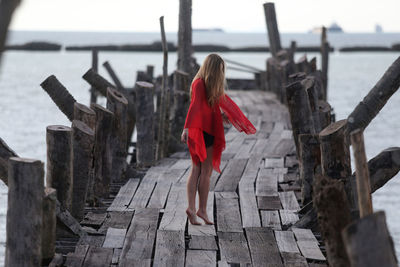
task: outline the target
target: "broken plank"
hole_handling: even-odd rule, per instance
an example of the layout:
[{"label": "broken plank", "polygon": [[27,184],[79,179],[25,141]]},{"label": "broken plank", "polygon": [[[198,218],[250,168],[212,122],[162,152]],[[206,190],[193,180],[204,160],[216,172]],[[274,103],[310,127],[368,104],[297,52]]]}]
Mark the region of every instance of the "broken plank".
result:
[{"label": "broken plank", "polygon": [[218,181],[215,187],[214,191],[235,191],[237,188],[237,186],[247,162],[247,159],[230,159],[224,171]]},{"label": "broken plank", "polygon": [[156,236],[157,226],[159,214],[159,209],[141,208],[143,209],[137,209],[127,232],[121,253],[120,262],[124,262],[128,263],[137,261],[139,263],[143,260],[152,259],[153,248]]},{"label": "broken plank", "polygon": [[288,191],[284,192],[279,192],[279,197],[282,204],[282,206],[284,209],[297,211],[300,210],[300,206],[299,205],[296,197],[293,191]]},{"label": "broken plank", "polygon": [[283,266],[279,251],[274,235],[273,230],[260,227],[255,228],[246,228],[246,234],[250,251],[253,266],[277,266]]},{"label": "broken plank", "polygon": [[218,236],[220,251],[221,261],[225,261],[231,263],[241,263],[245,264],[247,263],[251,264],[251,260],[249,251],[246,239],[243,233],[225,232],[218,232]]},{"label": "broken plank", "polygon": [[274,230],[281,230],[281,224],[279,214],[280,213],[276,210],[270,210],[272,211],[266,210],[262,210],[261,213],[262,222],[262,226],[265,227],[270,228]]},{"label": "broken plank", "polygon": [[275,236],[278,246],[280,252],[287,252],[296,253],[300,253],[299,249],[298,249],[296,241],[295,241],[293,233],[290,231],[281,231],[275,230]]},{"label": "broken plank", "polygon": [[122,211],[126,210],[134,195],[139,184],[140,179],[134,178],[130,178],[125,185],[121,187],[117,195],[114,199],[112,203],[108,208],[107,211]]},{"label": "broken plank", "polygon": [[184,266],[185,258],[185,248],[184,231],[173,231],[157,230],[157,238],[156,243],[155,254],[153,264],[154,267],[163,266]]},{"label": "broken plank", "polygon": [[124,241],[126,233],[126,229],[110,228],[108,228],[104,243],[103,242],[103,247],[108,248],[122,248],[123,246]]},{"label": "broken plank", "polygon": [[185,266],[188,267],[211,266],[215,266],[216,264],[216,251],[198,250],[187,250],[186,258],[186,262]]}]

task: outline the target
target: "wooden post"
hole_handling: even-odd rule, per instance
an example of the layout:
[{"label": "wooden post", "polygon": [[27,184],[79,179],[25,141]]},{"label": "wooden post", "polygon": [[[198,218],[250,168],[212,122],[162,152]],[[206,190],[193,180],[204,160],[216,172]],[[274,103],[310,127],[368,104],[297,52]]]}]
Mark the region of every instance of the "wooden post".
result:
[{"label": "wooden post", "polygon": [[9,160],[8,185],[8,203],[6,231],[7,235],[6,240],[5,263],[5,267],[24,266],[41,266],[42,252],[41,248],[42,240],[43,203],[44,179],[44,167],[42,162],[38,160],[22,158],[12,157]]},{"label": "wooden post", "polygon": [[137,134],[136,151],[137,165],[140,167],[148,167],[154,164],[155,158],[154,130],[154,123],[153,119],[154,115],[154,104],[153,100],[154,92],[154,86],[147,82],[136,82],[135,88],[136,94],[136,104],[138,117],[137,124]]},{"label": "wooden post", "polygon": [[312,77],[308,77],[301,82],[308,96],[311,111],[311,115],[313,120],[313,124],[315,133],[319,133],[322,129],[321,125],[320,124],[320,115],[318,103],[318,93],[315,86],[315,79]]},{"label": "wooden post", "polygon": [[117,88],[94,70],[92,69],[90,69],[81,77],[86,81],[94,88],[105,97],[107,96],[107,88],[112,88],[116,89]]},{"label": "wooden post", "polygon": [[394,267],[398,265],[393,245],[393,241],[387,227],[385,214],[383,211],[379,211],[352,223],[345,228],[342,232],[345,247],[352,267],[370,267],[381,266]]},{"label": "wooden post", "polygon": [[18,157],[18,155],[6,144],[4,140],[0,138],[0,178],[7,186],[8,184],[8,161],[10,157]]},{"label": "wooden post", "polygon": [[318,99],[326,101],[326,93],[324,88],[323,79],[323,75],[321,71],[320,70],[316,70],[312,72],[308,75],[314,79],[315,83],[316,90],[318,94]]},{"label": "wooden post", "polygon": [[297,48],[297,42],[295,41],[291,41],[290,50],[289,49],[290,53],[290,61],[293,62],[294,62],[295,55]]},{"label": "wooden post", "polygon": [[319,133],[321,152],[322,173],[330,178],[335,179],[348,179],[351,175],[350,155],[349,146],[347,139],[347,131],[346,126],[347,120],[341,120],[331,124]]},{"label": "wooden post", "polygon": [[180,139],[183,128],[185,121],[188,108],[190,103],[189,94],[190,83],[189,82],[189,74],[177,70],[174,74],[174,91],[173,89],[174,98],[173,105],[171,109],[170,120],[170,129],[168,149],[169,152],[174,152],[178,150],[182,145]]},{"label": "wooden post", "polygon": [[74,98],[68,91],[57,79],[54,75],[50,75],[46,80],[41,83],[41,87],[46,91],[58,107],[67,117],[71,122],[74,118],[73,116],[74,108],[74,104],[76,101]]},{"label": "wooden post", "polygon": [[192,0],[179,0],[179,17],[178,40],[177,52],[178,58],[178,69],[184,71],[188,73],[192,73],[191,56],[193,52],[192,43],[192,24],[191,20],[192,14]]},{"label": "wooden post", "polygon": [[332,109],[330,105],[326,101],[322,100],[320,100],[319,99],[318,104],[319,120],[321,128],[322,129],[326,128],[330,123],[331,125],[331,113]]},{"label": "wooden post", "polygon": [[[96,49],[92,49],[92,69],[96,72],[98,72],[98,50]],[[91,87],[90,90],[90,103],[96,103],[97,101],[97,93],[95,89],[96,88]]]},{"label": "wooden post", "polygon": [[147,65],[146,68],[146,72],[147,76],[151,79],[152,82],[154,78],[154,66],[152,65]]},{"label": "wooden post", "polygon": [[[324,95],[327,96],[328,72],[329,52],[330,49],[329,44],[327,40],[326,27],[322,27],[321,40],[321,68],[323,81]],[[326,101],[327,99],[328,98],[323,99]]]},{"label": "wooden post", "polygon": [[105,61],[103,64],[103,65],[107,71],[117,88],[121,90],[124,89],[124,88],[120,80],[116,74],[108,61]]},{"label": "wooden post", "polygon": [[81,121],[75,120],[72,122],[73,136],[72,140],[73,146],[73,180],[72,203],[71,214],[79,221],[83,220],[84,213],[84,209],[87,195],[89,179],[91,172],[92,167],[93,155],[94,134],[93,130]]},{"label": "wooden post", "polygon": [[305,55],[300,58],[299,59],[296,63],[296,71],[299,72],[305,72],[307,74],[311,73],[312,68],[311,68],[310,64],[307,59],[307,56]]},{"label": "wooden post", "polygon": [[325,176],[316,175],[315,179],[314,186],[313,204],[316,209],[321,233],[323,237],[326,248],[327,258],[330,266],[350,266],[348,258],[344,247],[344,243],[340,232],[351,222],[350,209],[342,181],[331,179]]},{"label": "wooden post", "polygon": [[311,110],[308,96],[301,83],[299,82],[295,82],[288,85],[286,89],[287,100],[289,112],[293,133],[294,140],[296,145],[296,150],[299,159],[299,145],[298,134],[313,134],[315,133]]},{"label": "wooden post", "polygon": [[121,180],[127,164],[126,160],[127,152],[127,140],[128,142],[127,134],[128,100],[119,92],[112,88],[108,88],[107,93],[107,109],[111,111],[114,115],[114,121],[111,134],[110,143],[112,159],[112,173],[111,177],[112,181],[116,181]]},{"label": "wooden post", "polygon": [[356,178],[358,198],[358,204],[361,218],[372,213],[373,212],[371,195],[370,190],[371,190],[369,173],[368,169],[368,165],[365,152],[363,133],[361,129],[358,129],[350,133],[351,143],[352,145],[356,168]]},{"label": "wooden post", "polygon": [[50,187],[56,189],[57,198],[63,207],[71,210],[72,201],[73,175],[72,177],[73,163],[72,129],[70,127],[58,125],[51,125],[46,128],[47,156],[47,161],[46,168],[47,166],[46,179],[46,187]]},{"label": "wooden post", "polygon": [[280,50],[282,49],[280,40],[280,36],[279,32],[278,27],[275,10],[274,3],[270,2],[268,2],[263,4],[266,20],[268,34],[270,47],[271,54],[275,57]]},{"label": "wooden post", "polygon": [[320,174],[321,161],[320,144],[318,139],[318,135],[312,134],[300,134],[298,138],[299,140],[300,156],[299,161],[300,173],[302,202],[303,206],[312,200],[312,186],[314,181],[314,177],[316,174]]},{"label": "wooden post", "polygon": [[96,119],[95,112],[91,109],[85,105],[75,102],[74,107],[74,118],[75,120],[79,120],[85,123],[86,124],[93,130],[95,129]]},{"label": "wooden post", "polygon": [[160,24],[161,36],[163,52],[163,65],[162,84],[160,89],[161,91],[160,101],[161,99],[159,118],[158,137],[157,154],[157,158],[159,159],[165,156],[165,144],[166,134],[165,127],[166,121],[170,118],[166,116],[167,112],[166,109],[167,105],[167,101],[169,101],[168,82],[168,46],[166,40],[164,25],[164,18],[162,15],[160,18]]},{"label": "wooden post", "polygon": [[56,202],[57,200],[56,191],[54,188],[46,187],[44,191],[43,206],[43,213],[42,236],[42,265],[47,264],[51,261],[54,256],[55,252],[56,230]]},{"label": "wooden post", "polygon": [[113,123],[114,115],[111,111],[97,104],[92,104],[91,107],[96,113],[95,141],[94,150],[94,169],[93,192],[95,198],[108,197],[109,191],[109,186],[111,181],[112,165],[112,157],[111,152],[110,141]]},{"label": "wooden post", "polygon": [[358,128],[365,129],[372,120],[379,112],[383,107],[389,99],[398,89],[400,85],[400,57],[398,57],[395,62],[391,65],[382,77],[377,83],[357,106],[352,113],[348,116],[348,127],[350,132]]}]

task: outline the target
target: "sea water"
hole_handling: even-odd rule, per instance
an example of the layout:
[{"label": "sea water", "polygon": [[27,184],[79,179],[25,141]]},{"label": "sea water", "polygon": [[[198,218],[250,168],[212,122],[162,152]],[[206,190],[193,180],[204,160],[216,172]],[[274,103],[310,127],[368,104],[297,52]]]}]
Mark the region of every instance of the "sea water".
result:
[{"label": "sea water", "polygon": [[[56,124],[71,125],[66,117],[56,106],[40,86],[42,81],[53,74],[64,84],[78,102],[89,104],[89,86],[81,77],[91,67],[91,54],[87,52],[33,52],[9,51],[3,54],[0,76],[0,137],[20,156],[46,161],[46,126]],[[334,109],[337,120],[346,118],[379,79],[400,53],[391,52],[357,53],[342,53],[336,52],[330,54],[329,67],[328,100]],[[400,95],[397,91],[365,131],[365,143],[368,160],[386,148],[400,145],[400,119]],[[162,73],[162,53],[138,52],[100,52],[99,63],[108,60],[125,86],[133,87],[137,70],[144,70],[147,64],[155,65],[155,75]],[[385,210],[390,232],[393,237],[398,257],[400,253],[400,175],[398,175],[373,194],[374,210]],[[0,267],[4,261],[7,202],[7,188],[0,180]],[[225,58],[248,64],[261,69],[265,69],[265,59],[271,55],[265,53],[219,53]],[[79,34],[74,37],[64,35],[65,43],[70,44],[96,43],[97,38],[103,43],[112,42],[118,34],[109,36],[105,34],[96,33],[90,43]],[[222,43],[221,38],[231,47],[253,44],[251,38],[237,38],[235,33],[230,40],[227,33],[222,33],[218,39],[216,34],[213,41]],[[376,42],[385,45],[400,41],[400,35],[390,35],[384,43],[373,34],[364,38],[372,43]],[[298,43],[316,45],[319,39],[308,34],[296,35]],[[252,78],[249,74],[227,69],[227,77]],[[176,53],[169,53],[169,72],[174,71],[176,64]],[[254,45],[259,45],[265,36],[261,34],[249,34],[244,36],[254,38]],[[19,37],[19,43],[36,39],[33,32]],[[54,33],[39,33],[43,40],[52,40]],[[139,34],[145,43],[156,39],[156,34],[149,34],[147,39]],[[208,53],[195,53],[197,59],[200,64]],[[103,67],[99,64],[99,73],[110,79]],[[117,39],[122,43],[127,42],[128,34]],[[309,57],[317,56],[318,63],[320,61],[319,54],[309,53]],[[347,38],[353,38],[352,44],[358,44],[357,36]],[[312,42],[307,40],[315,38]],[[301,57],[300,53],[295,57]]]}]

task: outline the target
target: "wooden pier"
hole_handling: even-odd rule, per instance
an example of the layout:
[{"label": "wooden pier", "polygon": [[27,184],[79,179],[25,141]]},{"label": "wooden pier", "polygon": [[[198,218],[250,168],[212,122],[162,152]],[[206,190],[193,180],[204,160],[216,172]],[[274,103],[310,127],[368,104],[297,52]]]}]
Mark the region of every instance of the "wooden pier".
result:
[{"label": "wooden pier", "polygon": [[[186,182],[191,163],[188,151],[178,152],[157,162],[155,166],[149,168],[143,178],[130,177],[117,193],[111,194],[106,207],[96,208],[87,208],[85,216],[81,224],[88,234],[80,238],[74,250],[66,255],[65,266],[217,266],[228,266],[236,263],[245,266],[325,266],[325,257],[320,248],[320,237],[308,229],[290,228],[298,219],[300,193],[298,165],[287,108],[277,101],[272,93],[253,90],[251,91],[229,91],[230,95],[255,125],[258,130],[256,134],[248,136],[232,127],[226,129],[226,150],[222,153],[221,174],[213,172],[211,179],[208,207],[209,216],[216,224],[196,226],[189,224],[185,212],[187,206],[186,189]],[[68,246],[60,241],[56,251],[66,253]]]}]

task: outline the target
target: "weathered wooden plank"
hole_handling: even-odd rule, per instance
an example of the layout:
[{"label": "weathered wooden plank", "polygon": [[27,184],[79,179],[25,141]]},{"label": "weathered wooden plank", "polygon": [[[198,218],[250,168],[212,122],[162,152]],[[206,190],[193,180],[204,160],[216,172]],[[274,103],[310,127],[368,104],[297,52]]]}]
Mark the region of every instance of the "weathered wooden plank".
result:
[{"label": "weathered wooden plank", "polygon": [[171,187],[172,183],[167,181],[158,181],[155,187],[148,204],[147,205],[148,208],[156,208],[160,209],[164,208],[167,197]]},{"label": "weathered wooden plank", "polygon": [[210,179],[210,191],[214,191],[215,187],[216,184],[219,178],[222,174],[223,173],[225,168],[227,164],[227,161],[221,160],[220,167],[221,173],[219,173],[215,171],[213,171]]},{"label": "weathered wooden plank", "polygon": [[301,255],[298,253],[285,252],[281,252],[281,255],[283,259],[285,267],[287,266],[290,267],[307,267],[309,266],[306,259]]},{"label": "weathered wooden plank", "polygon": [[108,207],[107,211],[125,211],[131,201],[135,193],[140,181],[140,179],[132,178],[127,181],[127,183],[123,186],[122,186],[117,195],[110,206],[111,207]]},{"label": "weathered wooden plank", "polygon": [[248,227],[260,227],[261,223],[259,213],[257,206],[257,202],[256,197],[254,191],[254,182],[240,181],[239,184],[239,193],[240,209],[242,217],[242,222],[243,228]]},{"label": "weathered wooden plank", "polygon": [[214,191],[235,191],[237,187],[237,186],[247,162],[247,159],[233,159],[228,162],[228,163],[224,171],[218,181],[215,187]]},{"label": "weathered wooden plank", "polygon": [[113,254],[113,249],[111,248],[106,248],[100,247],[90,246],[84,261],[83,266],[84,267],[88,267],[97,266],[102,267],[102,266],[106,267],[110,266]]},{"label": "weathered wooden plank", "polygon": [[275,230],[281,230],[281,224],[280,220],[279,213],[277,210],[273,210],[269,211],[270,210],[265,211],[263,210],[261,211],[262,225],[263,227],[267,227],[272,229]]},{"label": "weathered wooden plank", "polygon": [[278,196],[278,175],[273,173],[273,169],[260,169],[260,170],[257,177],[256,184],[256,195],[259,196],[270,196],[268,197]]},{"label": "weathered wooden plank", "polygon": [[179,160],[169,168],[174,169],[185,169],[185,170],[189,168],[190,167],[192,162],[191,163],[191,159],[179,159]]},{"label": "weathered wooden plank", "polygon": [[108,228],[105,240],[103,244],[103,247],[108,248],[122,248],[127,230],[127,229],[112,228]]},{"label": "weathered wooden plank", "polygon": [[134,212],[132,211],[125,211],[123,212],[109,212],[108,211],[107,216],[102,225],[98,231],[100,233],[106,232],[106,230],[110,227],[123,229],[127,229],[131,221]]},{"label": "weathered wooden plank", "polygon": [[[188,231],[189,235],[199,235],[216,236],[215,225],[209,225],[205,224],[199,225],[193,225],[189,223],[188,227]],[[214,192],[210,191],[208,196],[207,205],[207,212],[208,218],[212,221],[214,221],[214,214],[213,210],[214,202]],[[198,209],[198,201],[196,204]],[[198,217],[201,222],[202,219]]]},{"label": "weathered wooden plank", "polygon": [[299,218],[297,214],[291,210],[279,210],[280,218],[281,216],[281,221],[283,226],[287,226],[292,225],[299,220]]},{"label": "weathered wooden plank", "polygon": [[273,230],[259,227],[255,228],[246,228],[246,234],[250,251],[253,266],[277,266],[283,266],[279,251],[274,235]]},{"label": "weathered wooden plank", "polygon": [[313,242],[317,244],[319,244],[318,241],[310,229],[294,228],[291,229],[295,236],[297,241],[308,241]]},{"label": "weathered wooden plank", "polygon": [[159,213],[158,209],[143,208],[141,209],[137,209],[127,232],[125,240],[123,246],[120,259],[120,266],[130,266],[130,264],[136,263],[138,267],[143,261],[147,260],[151,260],[153,251],[154,242],[155,242]]},{"label": "weathered wooden plank", "polygon": [[117,265],[119,262],[120,255],[122,250],[121,248],[114,248],[113,253],[111,264],[113,265]]},{"label": "weathered wooden plank", "polygon": [[175,231],[157,230],[157,236],[156,245],[153,266],[184,266],[185,258],[185,248],[184,231]]},{"label": "weathered wooden plank", "polygon": [[150,198],[156,183],[156,179],[150,179],[145,176],[142,180],[134,196],[133,197],[131,202],[128,207],[128,210],[134,210],[138,208],[145,208]]},{"label": "weathered wooden plank", "polygon": [[215,197],[218,198],[225,198],[232,199],[230,198],[236,199],[240,198],[239,197],[236,192],[227,191],[225,192],[226,191],[223,191],[219,192],[214,192]]},{"label": "weathered wooden plank", "polygon": [[252,153],[248,160],[248,161],[244,170],[241,178],[240,181],[246,180],[247,181],[255,181],[259,170],[262,159],[263,156],[260,154],[256,154]]},{"label": "weathered wooden plank", "polygon": [[257,200],[258,206],[259,209],[270,210],[277,210],[282,208],[281,205],[279,196],[274,196],[270,197],[264,196],[257,196]]},{"label": "weathered wooden plank", "polygon": [[258,138],[255,144],[250,152],[252,154],[262,154],[262,153],[265,149],[268,143],[268,139],[266,138]]},{"label": "weathered wooden plank", "polygon": [[315,242],[311,241],[297,241],[298,247],[299,247],[302,254],[306,259],[317,260],[323,261],[326,260],[319,247]]},{"label": "weathered wooden plank", "polygon": [[205,236],[207,235],[202,236],[196,235],[192,235],[189,242],[188,247],[190,249],[210,250],[218,250],[218,247],[214,236]]},{"label": "weathered wooden plank", "polygon": [[296,156],[286,156],[285,159],[285,167],[290,168],[292,168],[298,165],[299,163],[299,162]]},{"label": "weathered wooden plank", "polygon": [[196,250],[187,250],[185,266],[189,267],[210,266],[215,266],[216,264],[216,251]]},{"label": "weathered wooden plank", "polygon": [[236,155],[233,157],[236,159],[246,159],[250,157],[250,153],[256,142],[256,139],[244,139],[243,143],[242,144],[236,152]]},{"label": "weathered wooden plank", "polygon": [[220,198],[216,196],[217,223],[217,230],[220,232],[243,232],[241,221],[241,217],[239,209],[239,203],[237,199],[231,198]]},{"label": "weathered wooden plank", "polygon": [[105,219],[107,215],[107,212],[97,213],[92,212],[88,212],[80,223],[81,225],[92,226],[99,226],[102,224]]},{"label": "weathered wooden plank", "polygon": [[78,245],[75,247],[75,251],[72,253],[68,253],[66,257],[65,266],[70,267],[78,267],[82,266],[88,250],[89,249],[89,245]]},{"label": "weathered wooden plank", "polygon": [[293,233],[290,231],[281,231],[275,230],[275,236],[278,246],[280,252],[300,253],[299,249],[298,249],[296,241],[295,241]]},{"label": "weathered wooden plank", "polygon": [[283,168],[284,166],[284,158],[282,157],[275,158],[269,157],[267,158],[265,158],[265,163],[264,167],[267,168]]},{"label": "weathered wooden plank", "polygon": [[283,207],[284,209],[297,211],[300,210],[300,206],[299,205],[295,195],[293,191],[288,191],[286,192],[279,192],[279,196]]},{"label": "weathered wooden plank", "polygon": [[87,236],[82,236],[77,243],[77,247],[79,245],[87,245],[91,246],[102,247],[103,242],[104,244],[105,236],[103,235],[85,235]]},{"label": "weathered wooden plank", "polygon": [[225,232],[218,232],[219,244],[221,257],[221,261],[225,261],[231,263],[251,263],[251,259],[246,239],[243,233]]}]

